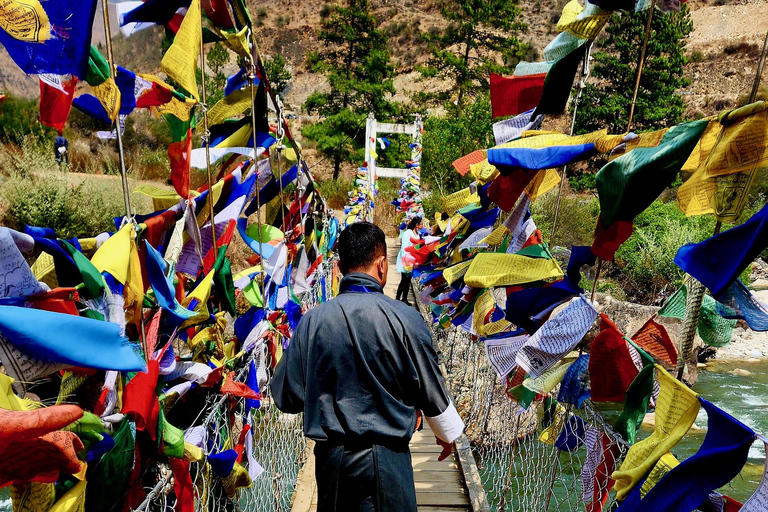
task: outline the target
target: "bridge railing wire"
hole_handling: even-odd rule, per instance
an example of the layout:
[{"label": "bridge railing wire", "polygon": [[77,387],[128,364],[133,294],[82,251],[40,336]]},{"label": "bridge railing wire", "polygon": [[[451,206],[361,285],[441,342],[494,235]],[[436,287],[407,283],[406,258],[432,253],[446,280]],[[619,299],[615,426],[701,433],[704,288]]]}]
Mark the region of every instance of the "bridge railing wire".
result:
[{"label": "bridge railing wire", "polygon": [[[208,456],[234,447],[240,438],[247,419],[245,415],[245,399],[212,393],[199,413],[195,425],[203,427],[206,439],[203,460],[189,464],[194,496],[194,510],[203,512],[246,511],[271,512],[290,512],[298,474],[305,461],[307,444],[303,432],[302,416],[281,413],[275,406],[269,391],[270,370],[268,370],[266,384],[260,388],[261,403],[259,408],[250,412],[253,422],[251,450],[253,458],[263,470],[247,487],[241,488],[244,476],[235,472],[224,478],[217,475],[208,462]],[[135,511],[159,511],[174,510],[175,501],[173,476],[167,464],[158,464],[154,472],[156,480],[145,484],[146,499]],[[311,289],[301,299],[302,308],[306,311],[318,305],[324,296],[330,299],[331,294],[334,261],[324,261]],[[263,356],[267,370],[271,365],[271,357],[265,344],[258,344],[253,353],[242,361],[235,371],[237,382],[244,382],[252,360]],[[241,463],[246,473],[250,469],[245,451]]]},{"label": "bridge railing wire", "polygon": [[[609,479],[610,473],[621,464],[629,446],[588,399],[579,410],[572,407],[548,403],[539,397],[525,410],[507,394],[505,380],[499,379],[486,357],[482,341],[474,339],[459,327],[443,328],[432,326],[435,347],[441,354],[456,405],[466,424],[466,434],[470,442],[491,510],[499,512],[593,511],[612,510],[616,495],[608,491],[613,484]],[[540,439],[546,426],[550,441],[562,440],[561,449]],[[596,496],[598,501],[606,500],[602,509],[590,506]],[[573,415],[581,420],[568,420]],[[551,394],[557,397],[557,387]]]}]

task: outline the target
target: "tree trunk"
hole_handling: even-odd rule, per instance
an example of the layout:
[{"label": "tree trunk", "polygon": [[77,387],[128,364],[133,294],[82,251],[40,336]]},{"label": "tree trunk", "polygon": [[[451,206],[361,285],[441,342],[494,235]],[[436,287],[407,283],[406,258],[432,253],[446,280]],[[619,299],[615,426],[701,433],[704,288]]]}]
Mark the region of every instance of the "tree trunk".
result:
[{"label": "tree trunk", "polygon": [[334,166],[333,179],[337,181],[340,171],[341,158],[339,155],[335,155],[334,158]]}]

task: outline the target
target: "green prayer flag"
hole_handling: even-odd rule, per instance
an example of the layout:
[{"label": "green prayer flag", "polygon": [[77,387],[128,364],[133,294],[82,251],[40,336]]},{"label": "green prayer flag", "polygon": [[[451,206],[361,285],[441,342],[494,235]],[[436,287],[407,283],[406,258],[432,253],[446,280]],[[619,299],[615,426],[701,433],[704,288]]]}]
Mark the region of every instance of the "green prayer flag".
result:
[{"label": "green prayer flag", "polygon": [[235,289],[232,276],[230,260],[226,256],[227,245],[220,247],[217,259],[214,265],[215,274],[213,279],[216,292],[216,296],[219,300],[220,308],[234,316],[236,312],[236,306]]},{"label": "green prayer flag", "polygon": [[184,432],[169,423],[161,411],[162,425],[162,453],[168,457],[183,458],[184,454]]},{"label": "green prayer flag", "polygon": [[556,61],[548,71],[545,79],[541,98],[538,105],[531,118],[534,119],[539,115],[546,114],[560,114],[565,110],[579,65],[583,61],[585,53],[587,50],[587,44],[582,44],[562,58]]},{"label": "green prayer flag", "polygon": [[86,299],[94,299],[102,297],[104,290],[104,281],[102,275],[89,259],[68,242],[62,240],[64,248],[73,260],[80,273],[84,287],[79,292],[82,297]]},{"label": "green prayer flag", "polygon": [[91,86],[99,86],[111,76],[110,68],[108,62],[98,49],[91,44],[88,64],[88,68],[86,74],[86,82]]},{"label": "green prayer flag", "polygon": [[601,222],[604,228],[619,220],[630,221],[647,208],[674,180],[683,165],[700,139],[709,121],[702,120],[677,125],[671,128],[665,133],[658,146],[636,148],[606,164],[596,175],[596,182],[600,203]]},{"label": "green prayer flag", "polygon": [[[113,509],[116,503],[120,503],[128,489],[129,479],[134,462],[135,442],[128,419],[124,418],[112,435],[115,442],[114,446],[96,462],[89,464],[86,476],[88,483],[86,490],[85,508],[86,512],[100,512]],[[142,464],[139,460],[135,464]]]},{"label": "green prayer flag", "polygon": [[[705,293],[697,326],[697,333],[708,346],[721,347],[730,343],[732,332],[736,324],[736,320],[723,318],[718,312],[716,300]],[[687,294],[687,288],[684,284],[667,302],[662,309],[658,312],[659,316],[672,318],[683,319],[685,315]]]},{"label": "green prayer flag", "polygon": [[625,402],[623,411],[616,421],[615,426],[616,431],[630,444],[634,444],[637,432],[647,411],[648,404],[653,391],[654,383],[654,370],[655,366],[651,363],[645,365],[629,386],[625,395]]}]

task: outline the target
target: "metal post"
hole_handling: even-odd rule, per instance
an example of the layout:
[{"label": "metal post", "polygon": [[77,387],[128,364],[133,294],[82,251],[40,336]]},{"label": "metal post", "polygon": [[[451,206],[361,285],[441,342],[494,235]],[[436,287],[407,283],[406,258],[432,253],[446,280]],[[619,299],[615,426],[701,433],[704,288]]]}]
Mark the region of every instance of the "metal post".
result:
[{"label": "metal post", "polygon": [[200,28],[201,36],[200,49],[201,71],[201,97],[202,101],[201,105],[203,112],[203,124],[204,132],[202,137],[202,141],[205,147],[208,193],[209,214],[211,226],[212,246],[212,251],[214,255],[214,260],[217,256],[217,247],[214,217],[213,184],[210,157],[210,134],[208,122],[205,63],[205,56],[203,38],[203,24],[204,12],[202,2],[200,2],[201,19]]},{"label": "metal post", "polygon": [[258,164],[256,164],[256,133],[257,129],[256,114],[256,88],[255,83],[257,72],[257,52],[256,48],[255,37],[251,29],[251,69],[249,73],[248,78],[251,95],[251,117],[254,157],[254,163],[256,166],[256,184],[257,192],[255,197],[257,208],[256,212],[258,236],[260,265],[262,270],[258,275],[258,282],[259,288],[262,298],[262,308],[265,308],[266,300],[264,289],[266,267],[263,258],[262,227],[261,222],[261,210],[258,168]]},{"label": "metal post", "polygon": [[[369,142],[371,137],[372,123],[373,115],[371,112],[366,119],[366,129],[364,149],[364,160],[366,165],[366,169],[368,182],[368,189],[371,190],[372,172],[372,159]],[[365,199],[365,217],[367,221],[369,217],[369,204],[367,196]]]},{"label": "metal post", "polygon": [[[130,197],[125,161],[123,141],[120,124],[120,115],[118,111],[118,116],[115,124],[115,128],[118,147],[118,151],[121,180],[122,185],[126,219],[132,219]],[[108,5],[107,0],[101,0],[105,31],[105,38],[107,53],[107,57],[111,75],[114,79],[116,71],[114,60],[111,36],[111,31],[108,10]]]}]

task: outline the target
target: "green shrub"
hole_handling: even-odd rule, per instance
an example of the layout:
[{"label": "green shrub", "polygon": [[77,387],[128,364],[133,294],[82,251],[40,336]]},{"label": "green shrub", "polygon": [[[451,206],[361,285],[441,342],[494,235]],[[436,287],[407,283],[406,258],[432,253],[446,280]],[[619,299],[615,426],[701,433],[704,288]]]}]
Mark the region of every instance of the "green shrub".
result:
[{"label": "green shrub", "polygon": [[124,208],[122,194],[118,181],[113,179],[103,180],[103,186],[98,186],[89,180],[85,180],[74,186],[68,186],[66,175],[48,174],[39,178],[31,176],[24,177],[14,174],[4,180],[0,195],[5,206],[1,224],[16,229],[23,229],[25,224],[54,228],[60,238],[90,237],[107,230],[114,231],[113,217],[124,215]]},{"label": "green shrub", "polygon": [[711,215],[687,217],[678,209],[674,201],[666,203],[657,200],[644,212],[635,219],[635,233],[617,250],[615,263],[609,268],[609,275],[621,284],[629,300],[642,303],[651,303],[659,297],[667,295],[681,284],[684,274],[673,261],[678,249],[684,244],[699,242],[713,235],[715,220]]},{"label": "green shrub", "polygon": [[[599,204],[597,199],[591,196],[565,196],[561,198],[561,203],[556,230],[553,239],[553,245],[569,248],[574,245],[591,245],[599,212]],[[537,199],[531,206],[532,214],[534,221],[543,234],[547,243],[552,230],[557,199],[557,187],[554,190]]]},{"label": "green shrub", "polygon": [[337,180],[329,179],[318,182],[319,192],[330,208],[341,210],[347,204],[348,198],[348,193],[352,186],[352,181],[344,176],[340,176]]},{"label": "green shrub", "polygon": [[9,95],[4,102],[0,103],[0,142],[14,142],[20,145],[26,138],[31,137],[41,142],[50,139],[52,149],[52,141],[56,131],[43,125],[38,120],[39,113],[38,100],[30,100],[18,98]]}]

